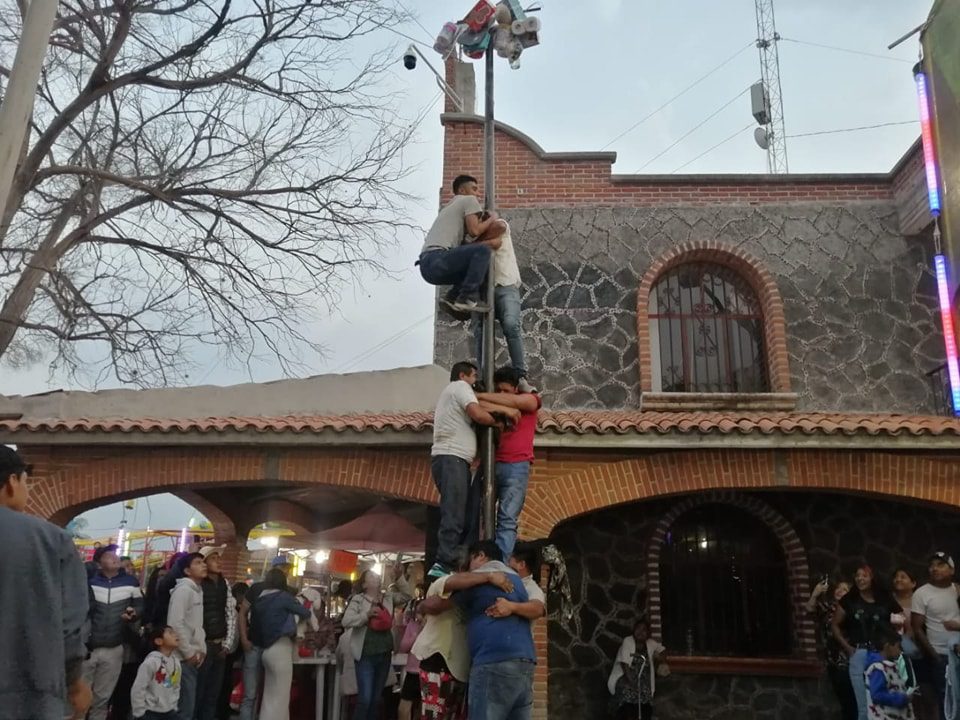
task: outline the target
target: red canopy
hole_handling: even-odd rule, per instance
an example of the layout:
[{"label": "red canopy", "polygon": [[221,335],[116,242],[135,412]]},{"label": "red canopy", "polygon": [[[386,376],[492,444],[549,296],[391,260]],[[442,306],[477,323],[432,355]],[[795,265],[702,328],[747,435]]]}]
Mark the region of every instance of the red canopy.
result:
[{"label": "red canopy", "polygon": [[317,546],[327,546],[343,550],[378,553],[423,551],[425,543],[425,533],[417,528],[405,518],[399,515],[385,503],[380,503],[357,518],[345,524],[314,535],[311,541]]}]

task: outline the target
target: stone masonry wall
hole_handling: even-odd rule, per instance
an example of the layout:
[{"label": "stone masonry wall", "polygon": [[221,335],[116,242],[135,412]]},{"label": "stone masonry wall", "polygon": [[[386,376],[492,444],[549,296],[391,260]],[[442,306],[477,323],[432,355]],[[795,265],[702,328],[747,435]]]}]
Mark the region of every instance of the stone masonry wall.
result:
[{"label": "stone masonry wall", "polygon": [[[576,617],[570,632],[553,615],[549,623],[549,694],[551,716],[601,720],[607,718],[609,697],[605,684],[619,645],[635,619],[647,606],[647,551],[656,521],[684,498],[678,497],[653,502],[629,504],[596,512],[559,526],[552,538],[566,558]],[[926,556],[937,548],[956,553],[960,527],[960,514],[919,505],[901,504],[855,496],[805,493],[755,493],[790,522],[806,549],[812,577],[825,573],[848,578],[864,559],[885,579],[902,565],[923,578]],[[655,709],[659,720],[835,720],[839,717],[826,680],[792,678],[675,674],[658,682]],[[560,598],[550,597],[549,607],[558,608]]]},{"label": "stone masonry wall", "polygon": [[[923,413],[933,409],[933,395],[924,374],[943,362],[942,338],[937,321],[935,287],[927,241],[899,235],[895,208],[888,202],[873,201],[838,204],[733,205],[624,208],[516,209],[503,212],[511,224],[523,281],[523,332],[530,374],[543,391],[546,405],[555,408],[621,409],[638,407],[640,401],[637,338],[637,289],[643,275],[655,260],[684,242],[715,241],[756,256],[774,278],[783,297],[793,391],[799,395],[799,410],[869,411]],[[468,329],[438,314],[434,359],[442,366],[473,355]],[[499,361],[507,362],[504,344],[498,331]]]}]

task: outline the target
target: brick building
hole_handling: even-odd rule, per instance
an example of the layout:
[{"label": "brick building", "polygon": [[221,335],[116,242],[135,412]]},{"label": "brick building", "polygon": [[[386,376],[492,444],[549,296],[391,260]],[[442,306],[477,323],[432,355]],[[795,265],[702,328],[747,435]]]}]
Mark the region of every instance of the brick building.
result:
[{"label": "brick building", "polygon": [[[671,651],[672,676],[658,688],[658,715],[666,720],[830,718],[832,702],[821,676],[815,623],[800,608],[816,576],[846,574],[864,557],[883,575],[902,565],[921,573],[925,555],[934,549],[960,550],[960,421],[935,415],[940,393],[928,375],[943,363],[917,147],[888,174],[785,176],[612,176],[613,153],[547,153],[516,129],[500,126],[497,135],[499,207],[512,224],[523,280],[525,346],[533,375],[545,393],[536,460],[520,534],[552,540],[565,555],[572,591],[569,619],[558,595],[550,598],[551,617],[534,625],[539,657],[535,718],[605,718],[607,676],[617,647],[637,616],[647,615]],[[414,520],[436,497],[429,475],[430,412],[451,361],[471,354],[466,328],[439,320],[436,329],[435,366],[227,388],[71,393],[0,399],[0,442],[16,443],[37,467],[31,511],[63,523],[91,506],[166,490],[180,495],[209,517],[235,568],[245,561],[245,536],[256,523],[275,519],[304,534],[328,527],[386,497]],[[457,172],[481,170],[482,134],[478,117],[445,113],[444,187]]]}]

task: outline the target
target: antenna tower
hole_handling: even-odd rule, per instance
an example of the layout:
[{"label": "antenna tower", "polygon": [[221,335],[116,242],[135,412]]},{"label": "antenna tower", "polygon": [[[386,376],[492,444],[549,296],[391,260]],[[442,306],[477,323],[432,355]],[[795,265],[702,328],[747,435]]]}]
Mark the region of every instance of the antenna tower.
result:
[{"label": "antenna tower", "polygon": [[766,125],[768,172],[778,174],[789,172],[788,163],[778,49],[778,43],[781,38],[776,29],[774,10],[774,0],[755,0],[757,25],[757,44],[760,59],[763,87],[768,105],[769,121]]}]

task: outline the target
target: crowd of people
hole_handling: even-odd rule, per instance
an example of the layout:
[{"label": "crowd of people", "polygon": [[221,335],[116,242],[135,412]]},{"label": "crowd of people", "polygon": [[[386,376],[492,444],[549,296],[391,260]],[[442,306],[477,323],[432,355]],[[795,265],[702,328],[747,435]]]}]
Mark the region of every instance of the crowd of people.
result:
[{"label": "crowd of people", "polygon": [[956,720],[960,696],[960,593],[954,581],[955,564],[953,558],[945,552],[936,552],[929,558],[927,582],[921,586],[910,571],[898,568],[886,584],[867,564],[858,568],[851,581],[841,580],[832,585],[826,576],[816,585],[806,605],[806,610],[819,619],[828,677],[844,720]]}]

